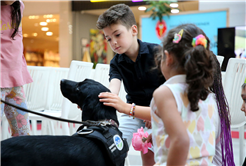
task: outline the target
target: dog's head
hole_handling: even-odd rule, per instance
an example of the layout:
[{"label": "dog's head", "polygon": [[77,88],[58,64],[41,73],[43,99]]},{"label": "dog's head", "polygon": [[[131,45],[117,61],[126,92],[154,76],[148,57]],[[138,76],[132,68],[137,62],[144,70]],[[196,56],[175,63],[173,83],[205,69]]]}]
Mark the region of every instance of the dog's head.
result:
[{"label": "dog's head", "polygon": [[82,110],[82,121],[91,120],[97,121],[100,120],[110,119],[114,120],[118,125],[119,123],[117,119],[116,110],[112,107],[107,106],[103,105],[103,103],[99,101],[99,99],[98,95],[102,92],[109,92],[111,91],[100,83],[90,79],[85,79],[84,81],[80,82],[76,82],[68,80],[63,79],[62,81],[61,79],[61,91],[64,97],[68,99],[73,103],[77,104]]}]

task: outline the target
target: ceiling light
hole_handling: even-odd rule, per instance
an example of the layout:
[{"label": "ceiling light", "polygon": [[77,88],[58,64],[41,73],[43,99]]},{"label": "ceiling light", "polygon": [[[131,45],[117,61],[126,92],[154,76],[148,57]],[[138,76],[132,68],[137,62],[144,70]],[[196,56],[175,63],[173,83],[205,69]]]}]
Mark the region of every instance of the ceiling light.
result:
[{"label": "ceiling light", "polygon": [[41,30],[44,31],[48,31],[50,29],[47,27],[42,27]]},{"label": "ceiling light", "polygon": [[49,15],[43,15],[43,18],[52,18],[54,16],[51,14],[47,14]]},{"label": "ceiling light", "polygon": [[171,3],[170,6],[171,7],[175,8],[179,6],[177,3]]},{"label": "ceiling light", "polygon": [[177,9],[173,9],[172,8],[171,13],[179,13],[179,10]]},{"label": "ceiling light", "polygon": [[38,16],[32,15],[27,18],[31,19],[38,19],[40,17]]},{"label": "ceiling light", "polygon": [[23,37],[28,37],[28,34],[23,34]]},{"label": "ceiling light", "polygon": [[47,22],[40,22],[41,27],[42,26],[46,26],[47,24]]},{"label": "ceiling light", "polygon": [[56,22],[56,19],[46,19],[46,22]]},{"label": "ceiling light", "polygon": [[145,6],[142,6],[138,7],[138,10],[143,11],[147,10],[146,9],[146,7]]},{"label": "ceiling light", "polygon": [[52,36],[54,34],[51,32],[46,32],[47,37],[48,36]]},{"label": "ceiling light", "polygon": [[36,37],[38,34],[36,33],[31,34]]}]

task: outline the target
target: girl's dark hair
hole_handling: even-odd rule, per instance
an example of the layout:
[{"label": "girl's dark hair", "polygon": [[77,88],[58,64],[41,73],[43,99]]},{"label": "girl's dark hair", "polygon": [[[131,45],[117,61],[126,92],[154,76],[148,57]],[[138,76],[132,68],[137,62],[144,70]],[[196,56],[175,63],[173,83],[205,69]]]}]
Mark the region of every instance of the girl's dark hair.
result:
[{"label": "girl's dark hair", "polygon": [[[198,111],[199,109],[198,103],[200,99],[205,100],[209,93],[209,87],[213,84],[214,78],[213,79],[214,67],[214,62],[209,50],[210,41],[204,32],[194,24],[182,24],[173,29],[169,31],[163,42],[163,51],[167,50],[175,59],[173,67],[174,67],[181,72],[185,71],[186,75],[186,82],[188,85],[188,98],[190,103],[190,107],[191,111]],[[192,45],[192,39],[201,34],[204,35],[207,40],[207,49],[202,45],[198,45],[194,47]],[[174,35],[179,33],[182,28],[183,30],[183,34],[181,40],[177,43],[173,43]],[[165,59],[165,53],[163,52],[164,56]]]},{"label": "girl's dark hair", "polygon": [[210,54],[211,54],[216,65],[215,64],[214,80],[213,84],[210,88],[210,90],[214,93],[216,97],[216,101],[219,113],[221,125],[221,129],[220,138],[221,144],[222,162],[223,166],[233,166],[235,165],[234,162],[233,154],[232,143],[230,127],[230,114],[229,107],[224,91],[222,84],[222,79],[220,65],[219,61],[218,61],[216,56],[211,50]]},{"label": "girl's dark hair", "polygon": [[11,37],[13,40],[16,35],[18,31],[19,25],[20,27],[21,19],[21,12],[20,7],[20,3],[18,0],[16,1],[11,5],[12,11],[11,15],[12,21],[12,27],[14,28],[14,32],[12,33]]}]

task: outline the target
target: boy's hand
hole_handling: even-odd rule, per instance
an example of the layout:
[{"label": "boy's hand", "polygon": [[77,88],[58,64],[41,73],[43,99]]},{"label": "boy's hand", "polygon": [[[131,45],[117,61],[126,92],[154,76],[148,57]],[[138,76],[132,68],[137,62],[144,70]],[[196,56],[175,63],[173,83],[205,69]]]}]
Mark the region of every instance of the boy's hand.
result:
[{"label": "boy's hand", "polygon": [[128,108],[130,111],[130,107],[132,106],[128,106],[127,103],[123,102],[118,95],[112,93],[106,92],[102,92],[104,93],[100,93],[98,97],[100,98],[99,100],[101,103],[102,101],[104,105],[113,107],[121,113],[125,113],[128,114],[129,110],[127,113]]}]

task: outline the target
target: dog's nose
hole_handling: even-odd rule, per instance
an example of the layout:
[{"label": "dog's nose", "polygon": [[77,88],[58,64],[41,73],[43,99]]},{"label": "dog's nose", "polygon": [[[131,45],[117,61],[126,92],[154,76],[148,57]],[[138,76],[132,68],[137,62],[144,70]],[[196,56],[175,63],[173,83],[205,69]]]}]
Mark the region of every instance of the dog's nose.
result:
[{"label": "dog's nose", "polygon": [[66,79],[62,79],[60,82],[60,86],[64,85],[66,81]]}]

